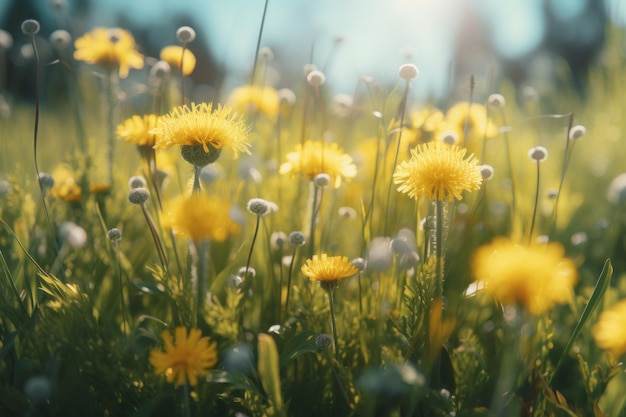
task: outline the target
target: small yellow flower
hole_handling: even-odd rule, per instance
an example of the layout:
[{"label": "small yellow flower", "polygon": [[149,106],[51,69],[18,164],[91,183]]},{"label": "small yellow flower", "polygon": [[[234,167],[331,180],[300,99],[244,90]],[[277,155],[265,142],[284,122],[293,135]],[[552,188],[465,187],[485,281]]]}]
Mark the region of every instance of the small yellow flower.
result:
[{"label": "small yellow flower", "polygon": [[516,244],[505,238],[497,238],[492,243],[482,246],[474,253],[472,261],[472,272],[477,281],[483,281],[485,290],[503,303],[509,305],[516,304],[525,308],[533,314],[542,314],[557,303],[564,303],[570,300],[573,287],[578,277],[574,262],[564,257],[564,248],[557,243],[522,245]]},{"label": "small yellow flower", "polygon": [[358,269],[351,264],[346,256],[329,256],[326,254],[321,254],[320,256],[314,255],[312,259],[307,259],[305,263],[301,268],[302,273],[310,279],[314,281],[325,282],[331,282],[346,278],[355,274],[358,273]]},{"label": "small yellow flower", "polygon": [[162,334],[165,351],[155,349],[150,352],[149,362],[155,367],[154,374],[164,374],[168,382],[183,385],[187,382],[192,386],[198,385],[198,377],[206,375],[210,369],[217,364],[217,355],[216,342],[211,343],[209,337],[202,337],[200,329],[190,329],[188,336],[186,327],[176,327],[175,332],[175,344],[170,333],[166,329]]},{"label": "small yellow flower", "polygon": [[220,150],[227,148],[233,151],[236,158],[241,151],[249,154],[249,145],[246,141],[248,130],[242,118],[229,107],[218,105],[218,109],[213,109],[212,103],[202,103],[198,104],[192,103],[190,107],[186,106],[177,106],[170,113],[159,118],[158,127],[150,132],[158,135],[155,148],[168,148],[174,145],[189,146],[201,146],[205,153],[209,153],[209,147],[215,150]]},{"label": "small yellow flower", "polygon": [[54,179],[54,185],[50,190],[50,194],[54,197],[67,202],[79,202],[82,198],[82,191],[74,176],[74,172],[67,166],[61,165],[52,172],[52,176]]},{"label": "small yellow flower", "polygon": [[482,138],[485,136],[489,138],[495,137],[498,133],[498,128],[491,119],[487,117],[487,109],[482,105],[475,103],[459,102],[452,106],[446,113],[444,123],[447,124],[448,128],[457,132],[460,138],[462,137],[467,123],[467,133],[468,137]]},{"label": "small yellow flower", "polygon": [[335,143],[327,143],[320,141],[305,141],[304,146],[298,145],[296,150],[287,154],[287,161],[280,166],[279,174],[303,174],[307,179],[312,180],[319,174],[324,173],[329,175],[332,183],[335,188],[339,187],[343,178],[349,180],[355,177],[357,171],[351,156],[347,154]]},{"label": "small yellow flower", "polygon": [[184,76],[190,75],[194,71],[196,64],[196,56],[188,49],[186,47],[183,54],[183,47],[175,45],[164,47],[160,52],[160,59],[166,62],[172,66],[181,69],[181,57],[182,59],[182,72]]},{"label": "small yellow flower", "polygon": [[441,132],[445,115],[439,109],[433,108],[425,108],[425,109],[413,112],[410,114],[409,121],[405,124],[402,136],[403,140],[406,137],[409,143],[425,143],[435,139]]},{"label": "small yellow flower", "polygon": [[462,199],[461,192],[475,190],[479,188],[482,182],[482,178],[477,160],[472,154],[465,160],[466,150],[455,145],[449,145],[437,141],[420,145],[415,149],[411,149],[411,160],[401,162],[393,175],[394,181],[399,191],[415,198],[426,197],[432,200],[445,201],[451,201],[455,198]]},{"label": "small yellow flower", "polygon": [[117,126],[116,133],[118,139],[122,139],[127,142],[136,144],[137,146],[148,147],[153,147],[156,140],[156,135],[149,132],[157,127],[158,120],[158,116],[154,114],[148,114],[143,116],[135,115],[124,121]]},{"label": "small yellow flower", "polygon": [[201,194],[193,193],[192,195],[179,197],[165,206],[165,211],[166,215],[163,220],[166,226],[196,242],[209,238],[213,241],[218,242],[225,241],[229,236],[239,233],[241,227],[230,218],[230,205],[221,200],[203,193]]},{"label": "small yellow flower", "polygon": [[262,114],[272,121],[276,120],[280,109],[280,101],[278,93],[274,88],[266,86],[247,85],[236,88],[232,91],[227,102],[236,111],[242,113],[248,113],[252,110]]},{"label": "small yellow flower", "polygon": [[618,357],[626,352],[626,300],[622,300],[609,309],[601,313],[597,322],[592,329],[592,335],[599,347],[609,351],[614,355]]},{"label": "small yellow flower", "polygon": [[76,40],[74,56],[76,60],[83,61],[90,64],[96,64],[108,69],[112,69],[119,65],[119,76],[122,78],[127,78],[130,68],[139,69],[143,68],[144,63],[143,56],[136,49],[134,38],[128,31],[118,28],[96,28]]}]

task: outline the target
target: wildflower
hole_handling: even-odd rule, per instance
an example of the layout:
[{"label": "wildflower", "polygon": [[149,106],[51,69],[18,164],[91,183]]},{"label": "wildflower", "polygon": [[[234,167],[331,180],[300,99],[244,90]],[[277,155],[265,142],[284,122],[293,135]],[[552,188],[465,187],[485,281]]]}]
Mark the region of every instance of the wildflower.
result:
[{"label": "wildflower", "polygon": [[289,241],[292,245],[296,247],[302,246],[307,242],[303,233],[299,231],[294,231],[289,234]]},{"label": "wildflower", "polygon": [[494,174],[494,168],[490,165],[485,164],[480,166],[480,172],[482,177],[484,181],[490,180],[493,178]]},{"label": "wildflower", "polygon": [[484,282],[485,290],[506,305],[518,304],[534,314],[542,314],[557,303],[563,303],[570,300],[572,288],[577,279],[577,272],[573,262],[565,257],[563,247],[557,243],[535,243],[527,246],[516,244],[505,238],[497,238],[491,243],[481,247],[473,254],[472,267],[473,274],[476,279]]},{"label": "wildflower", "polygon": [[319,87],[323,85],[326,81],[326,77],[324,73],[318,70],[313,70],[307,74],[307,82],[310,86],[315,87]]},{"label": "wildflower", "polygon": [[415,65],[411,64],[404,64],[399,67],[399,77],[407,81],[408,81],[415,78],[419,75],[419,71],[417,67]]},{"label": "wildflower", "polygon": [[171,68],[169,63],[163,60],[159,60],[154,64],[150,70],[149,76],[150,84],[157,87],[163,82],[167,80],[171,72]]},{"label": "wildflower", "polygon": [[313,181],[316,187],[320,188],[324,188],[328,186],[330,183],[330,177],[328,174],[324,173],[319,173],[321,174],[316,175]]},{"label": "wildflower", "polygon": [[164,222],[166,226],[196,242],[209,238],[214,241],[219,242],[225,241],[230,235],[238,233],[240,229],[239,225],[233,221],[230,215],[230,206],[220,199],[204,194],[199,194],[193,193],[193,195],[180,197],[166,205]]},{"label": "wildflower", "polygon": [[505,97],[500,94],[491,94],[488,98],[488,104],[493,107],[497,109],[501,109],[505,107],[506,103]]},{"label": "wildflower", "polygon": [[170,113],[159,118],[158,127],[150,132],[158,135],[155,148],[168,148],[174,145],[181,145],[181,155],[189,162],[199,166],[204,166],[216,160],[224,147],[233,151],[236,158],[241,151],[249,154],[247,139],[247,129],[244,122],[238,114],[233,112],[231,108],[219,105],[217,109],[213,109],[212,103],[202,103],[198,104],[192,103],[190,108],[186,105],[175,107]]},{"label": "wildflower", "polygon": [[287,235],[284,232],[280,231],[276,231],[271,234],[270,239],[270,245],[274,250],[282,249],[284,248],[289,240]]},{"label": "wildflower", "polygon": [[426,197],[432,200],[451,201],[455,198],[462,199],[461,193],[466,190],[470,191],[478,189],[482,181],[480,168],[473,154],[464,160],[466,150],[455,145],[450,146],[440,142],[430,142],[411,150],[411,160],[401,162],[393,176],[399,191],[415,198]]},{"label": "wildflower", "polygon": [[543,162],[547,160],[548,156],[548,152],[546,148],[542,146],[538,146],[531,148],[528,152],[528,154],[529,158],[535,161],[539,162]]},{"label": "wildflower", "polygon": [[40,172],[38,177],[39,179],[39,183],[42,189],[47,190],[51,189],[54,185],[55,181],[52,175],[48,173],[42,172]]},{"label": "wildflower", "polygon": [[148,114],[142,116],[134,115],[118,125],[116,129],[116,134],[118,138],[142,147],[153,147],[156,141],[156,135],[150,132],[157,127],[158,120],[158,116],[154,114]]},{"label": "wildflower", "polygon": [[74,41],[76,49],[74,53],[74,59],[86,62],[86,63],[99,65],[107,69],[112,69],[119,66],[119,76],[122,78],[127,78],[130,68],[139,69],[143,68],[144,63],[143,56],[136,49],[134,38],[128,31],[118,28],[96,28]]},{"label": "wildflower", "polygon": [[154,348],[150,353],[149,361],[155,368],[155,374],[165,374],[168,382],[183,385],[188,383],[192,386],[197,385],[198,377],[206,375],[209,369],[215,366],[217,362],[217,355],[216,342],[211,343],[209,337],[201,337],[201,330],[191,328],[188,335],[186,327],[177,327],[175,330],[175,343],[172,339],[171,333],[166,330],[162,333],[165,348],[165,352]]},{"label": "wildflower", "polygon": [[280,166],[279,174],[303,174],[307,179],[312,180],[320,173],[325,173],[329,175],[334,188],[338,188],[343,178],[347,180],[354,178],[356,175],[356,167],[353,162],[352,157],[344,152],[336,143],[328,143],[320,141],[305,141],[304,146],[298,145],[295,151],[287,154],[287,161]]},{"label": "wildflower", "polygon": [[128,195],[128,200],[131,204],[140,205],[144,204],[150,197],[150,192],[146,188],[138,187],[131,189]]},{"label": "wildflower", "polygon": [[112,242],[117,242],[121,240],[122,238],[122,232],[117,228],[113,228],[109,230],[108,229],[107,236]]},{"label": "wildflower", "polygon": [[259,216],[264,216],[271,212],[270,202],[260,198],[253,198],[248,201],[247,205],[247,209],[250,213],[255,214]]},{"label": "wildflower", "polygon": [[142,176],[133,176],[129,178],[128,185],[131,190],[137,188],[145,188],[147,187],[147,183],[144,177]]},{"label": "wildflower", "polygon": [[257,112],[263,115],[268,119],[273,121],[277,118],[280,108],[280,103],[281,99],[278,92],[274,88],[266,86],[246,85],[234,89],[226,102],[237,112],[242,113]]},{"label": "wildflower", "polygon": [[310,279],[321,283],[322,285],[327,284],[333,285],[339,280],[353,275],[360,271],[344,256],[329,256],[324,253],[319,256],[315,254],[312,259],[307,259],[305,263],[301,268],[302,273]]},{"label": "wildflower", "polygon": [[70,168],[66,166],[60,166],[51,173],[54,180],[54,184],[50,190],[50,194],[54,197],[67,202],[79,202],[82,198],[82,191],[80,187],[77,183],[74,177],[74,174]]},{"label": "wildflower", "polygon": [[574,141],[578,140],[583,137],[586,133],[586,129],[585,126],[581,125],[577,125],[573,127],[572,127],[569,133],[569,139]]},{"label": "wildflower", "polygon": [[325,333],[322,333],[317,336],[314,340],[316,346],[319,351],[324,351],[328,349],[332,346],[333,342],[332,336],[329,335]]},{"label": "wildflower", "polygon": [[609,351],[617,357],[626,352],[626,300],[622,300],[609,309],[602,312],[599,317],[597,322],[592,328],[592,335],[598,346]]},{"label": "wildflower", "polygon": [[175,45],[164,47],[160,52],[160,59],[164,62],[166,62],[170,65],[179,69],[179,71],[182,67],[182,74],[185,76],[190,75],[194,71],[196,64],[196,57],[190,50],[185,48],[183,53],[183,47]]},{"label": "wildflower", "polygon": [[498,128],[487,116],[487,111],[485,107],[479,104],[464,102],[459,102],[452,106],[446,113],[445,118],[445,122],[451,130],[455,131],[462,137],[465,131],[467,123],[467,135],[471,137],[480,138],[484,136],[488,138],[495,137],[498,133]]},{"label": "wildflower", "polygon": [[357,258],[352,259],[351,264],[360,272],[362,272],[366,270],[367,266],[367,261],[361,257],[357,257]]},{"label": "wildflower", "polygon": [[196,33],[194,29],[188,26],[182,26],[177,29],[176,34],[177,39],[180,43],[185,44],[189,43],[194,41],[196,37]]},{"label": "wildflower", "polygon": [[27,19],[22,22],[21,27],[22,32],[26,35],[28,35],[32,36],[37,34],[40,30],[40,25],[38,21],[33,19]]}]

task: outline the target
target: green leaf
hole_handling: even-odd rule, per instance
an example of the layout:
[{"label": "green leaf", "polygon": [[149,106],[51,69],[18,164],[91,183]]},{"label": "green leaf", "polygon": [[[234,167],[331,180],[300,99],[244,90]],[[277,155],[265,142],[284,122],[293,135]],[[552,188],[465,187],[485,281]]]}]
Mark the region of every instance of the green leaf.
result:
[{"label": "green leaf", "polygon": [[207,382],[218,384],[226,384],[231,386],[236,389],[239,389],[249,391],[258,392],[257,387],[244,375],[240,373],[231,373],[221,370],[212,370],[206,378]]},{"label": "green leaf", "polygon": [[258,371],[261,382],[264,389],[268,395],[271,401],[279,412],[283,409],[283,403],[280,385],[279,362],[278,354],[276,344],[272,336],[262,333],[258,335]]},{"label": "green leaf", "polygon": [[280,367],[281,369],[288,364],[289,361],[296,357],[306,353],[317,353],[318,349],[315,340],[316,332],[309,330],[304,330],[291,338],[285,343],[280,356]]},{"label": "green leaf", "polygon": [[605,262],[592,294],[579,319],[555,367],[553,372],[548,381],[548,384],[550,384],[569,352],[576,339],[580,334],[585,324],[602,299],[610,283],[613,273],[613,268],[609,258]]}]

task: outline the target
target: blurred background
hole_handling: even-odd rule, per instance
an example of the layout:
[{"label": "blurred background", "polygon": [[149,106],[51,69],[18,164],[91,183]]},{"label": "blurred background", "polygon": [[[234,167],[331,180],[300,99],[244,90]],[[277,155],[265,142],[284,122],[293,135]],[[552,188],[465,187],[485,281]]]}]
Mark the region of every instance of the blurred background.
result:
[{"label": "blurred background", "polygon": [[[269,0],[261,45],[273,51],[275,73],[269,76],[276,87],[292,87],[300,77],[305,64],[312,63],[325,71],[334,92],[352,93],[361,76],[370,76],[382,83],[396,83],[398,65],[411,61],[420,68],[420,79],[414,83],[414,93],[422,100],[467,95],[470,73],[476,76],[478,90],[504,76],[520,86],[531,85],[539,90],[554,88],[551,80],[559,70],[571,72],[570,81],[582,95],[585,90],[584,79],[590,65],[603,63],[601,53],[608,25],[624,26],[626,22],[626,6],[618,0]],[[64,28],[77,37],[96,26],[117,26],[130,30],[144,55],[156,57],[163,46],[176,43],[175,32],[180,25],[192,26],[199,36],[190,47],[200,60],[192,77],[195,85],[204,85],[224,94],[232,87],[249,81],[265,0],[0,0],[0,27],[13,36],[13,46],[7,53],[4,69],[7,88],[18,94],[29,96],[33,83],[20,76],[25,70],[22,46],[30,41],[18,29],[25,18],[36,18],[43,24],[39,37],[46,39],[53,30]]]}]

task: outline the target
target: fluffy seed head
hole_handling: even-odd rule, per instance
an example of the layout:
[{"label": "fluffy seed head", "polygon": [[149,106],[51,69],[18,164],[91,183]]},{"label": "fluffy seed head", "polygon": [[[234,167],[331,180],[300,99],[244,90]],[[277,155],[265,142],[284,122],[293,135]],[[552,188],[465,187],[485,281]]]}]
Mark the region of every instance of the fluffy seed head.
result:
[{"label": "fluffy seed head", "polygon": [[528,151],[528,155],[530,159],[539,162],[543,162],[547,160],[548,156],[548,152],[546,148],[542,146],[537,146],[532,148]]},{"label": "fluffy seed head", "polygon": [[113,242],[117,242],[122,239],[122,232],[117,228],[111,228],[107,233],[107,237]]},{"label": "fluffy seed head", "polygon": [[130,191],[128,195],[128,201],[132,204],[141,205],[145,203],[149,199],[150,195],[149,191],[147,189],[139,187],[140,188],[135,188]]},{"label": "fluffy seed head", "polygon": [[128,182],[128,185],[131,190],[133,189],[140,188],[146,188],[147,184],[146,179],[142,176],[131,176]]},{"label": "fluffy seed head", "polygon": [[501,109],[505,107],[506,103],[505,97],[500,94],[491,94],[488,99],[488,104],[493,107],[497,109]]},{"label": "fluffy seed head", "polygon": [[42,171],[39,175],[39,182],[41,187],[45,190],[51,189],[54,185],[55,181],[51,174],[43,172]]},{"label": "fluffy seed head", "polygon": [[26,35],[32,36],[36,35],[39,31],[40,29],[40,25],[38,21],[33,19],[27,19],[22,22],[21,27],[22,32]]},{"label": "fluffy seed head", "polygon": [[480,166],[480,171],[484,181],[490,180],[493,178],[494,174],[494,168],[490,165],[485,164]]},{"label": "fluffy seed head", "polygon": [[324,188],[330,185],[331,180],[329,175],[325,173],[321,173],[317,175],[316,175],[314,179],[314,182],[316,186],[320,188]]},{"label": "fluffy seed head", "polygon": [[61,30],[56,30],[51,33],[49,38],[50,42],[53,46],[55,48],[60,51],[64,50],[71,44],[72,38],[69,32],[59,29]]},{"label": "fluffy seed head", "polygon": [[259,198],[253,198],[248,201],[247,205],[247,209],[250,213],[255,214],[259,216],[264,216],[270,212],[270,207],[269,202],[263,199]]},{"label": "fluffy seed head", "polygon": [[196,37],[196,33],[194,29],[188,26],[182,26],[177,29],[176,33],[176,37],[179,42],[183,44],[186,44],[194,41]]},{"label": "fluffy seed head", "polygon": [[309,72],[307,76],[307,83],[312,87],[318,87],[322,86],[325,82],[326,81],[326,77],[324,73],[318,70],[314,70],[310,72]]},{"label": "fluffy seed head", "polygon": [[577,125],[573,127],[572,128],[569,133],[569,139],[574,141],[579,139],[583,137],[586,133],[586,129],[585,126],[581,125]]},{"label": "fluffy seed head", "polygon": [[302,246],[306,243],[306,239],[303,233],[299,231],[295,231],[290,233],[289,237],[289,241],[293,246],[297,247]]},{"label": "fluffy seed head", "polygon": [[318,350],[323,351],[329,348],[333,345],[333,340],[331,336],[327,334],[323,333],[322,333],[315,338],[315,343],[318,349]]}]

